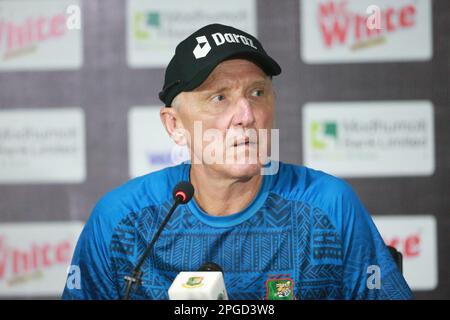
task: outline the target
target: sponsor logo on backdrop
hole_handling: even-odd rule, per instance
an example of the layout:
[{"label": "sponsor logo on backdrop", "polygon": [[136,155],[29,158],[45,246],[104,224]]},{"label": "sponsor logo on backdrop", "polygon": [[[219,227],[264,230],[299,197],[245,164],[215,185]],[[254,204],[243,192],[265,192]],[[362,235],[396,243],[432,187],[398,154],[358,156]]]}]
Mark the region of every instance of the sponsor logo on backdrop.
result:
[{"label": "sponsor logo on backdrop", "polygon": [[166,131],[160,119],[160,106],[137,106],[130,109],[128,116],[129,160],[129,173],[131,178],[143,175],[160,169],[178,164],[189,159],[188,150],[184,147],[180,147],[174,143]]},{"label": "sponsor logo on backdrop", "polygon": [[[176,45],[190,34],[207,24],[220,23],[233,26],[256,36],[256,2],[252,0],[245,1],[235,0],[224,2],[217,2],[212,7],[209,0],[201,0],[193,2],[181,2],[177,0],[156,1],[144,0],[128,0],[127,8],[128,64],[132,67],[163,67],[167,65],[173,55]],[[207,40],[202,38],[198,42],[202,49],[197,49],[199,56],[207,54],[209,44]],[[219,34],[217,41],[235,39],[219,39]]]},{"label": "sponsor logo on backdrop", "polygon": [[67,272],[77,240],[83,226],[82,222],[51,222],[49,223],[14,223],[0,224],[0,296],[15,296],[60,295],[66,282]]},{"label": "sponsor logo on backdrop", "polygon": [[438,284],[437,236],[436,221],[434,216],[429,215],[423,216],[375,216],[374,221],[386,244],[394,247],[403,254],[403,273],[407,282],[413,290],[432,290],[436,288]]},{"label": "sponsor logo on backdrop", "polygon": [[302,59],[307,63],[329,63],[379,61],[426,60],[432,59],[432,20],[431,1],[401,0],[392,1],[388,0],[320,0],[318,1],[301,1],[301,51]]},{"label": "sponsor logo on backdrop", "polygon": [[383,101],[379,102],[350,102],[308,103],[303,108],[303,149],[304,165],[328,172],[337,176],[354,177],[389,176],[416,176],[433,175],[435,167],[433,105],[428,101]]},{"label": "sponsor logo on backdrop", "polygon": [[0,110],[0,184],[33,183],[80,183],[84,181],[86,173],[85,154],[85,134],[84,111],[79,108],[64,108],[60,109],[16,109]]},{"label": "sponsor logo on backdrop", "polygon": [[21,70],[72,69],[80,67],[82,60],[82,42],[81,37],[79,1],[75,0],[65,1],[44,0],[40,1],[0,1],[0,70]]}]

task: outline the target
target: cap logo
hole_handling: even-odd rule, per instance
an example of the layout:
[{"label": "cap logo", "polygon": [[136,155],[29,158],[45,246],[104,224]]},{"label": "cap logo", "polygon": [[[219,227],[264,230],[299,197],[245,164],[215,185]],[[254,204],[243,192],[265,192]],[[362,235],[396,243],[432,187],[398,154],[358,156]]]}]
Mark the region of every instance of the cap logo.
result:
[{"label": "cap logo", "polygon": [[[219,32],[211,35],[216,45],[216,46],[220,46],[226,43],[240,43],[253,48],[257,50],[257,47],[253,43],[252,39],[249,38],[242,35],[231,33],[227,33],[223,34]],[[207,36],[200,36],[196,37],[197,43],[196,47],[194,48],[193,53],[196,59],[203,58],[208,54],[211,49],[211,47],[206,37]]]},{"label": "cap logo", "polygon": [[197,46],[194,48],[193,53],[196,59],[202,58],[206,56],[209,52],[211,49],[211,47],[206,37],[207,36],[198,36],[200,37],[196,37],[197,42]]},{"label": "cap logo", "polygon": [[216,45],[219,46],[225,43],[225,42],[232,43],[241,43],[245,45],[249,46],[257,50],[257,49],[254,45],[252,39],[249,38],[242,35],[231,33],[227,33],[223,34],[218,32],[211,35],[214,40]]}]

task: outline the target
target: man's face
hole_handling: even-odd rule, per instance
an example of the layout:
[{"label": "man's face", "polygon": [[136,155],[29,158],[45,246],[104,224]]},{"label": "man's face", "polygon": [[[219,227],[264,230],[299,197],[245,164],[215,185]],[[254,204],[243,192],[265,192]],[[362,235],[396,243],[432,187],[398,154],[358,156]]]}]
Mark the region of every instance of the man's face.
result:
[{"label": "man's face", "polygon": [[[177,98],[177,104],[176,111],[184,129],[190,133],[190,140],[188,144],[191,154],[191,159],[194,164],[194,158],[203,160],[201,164],[228,178],[248,178],[260,173],[261,163],[266,161],[258,156],[258,150],[264,150],[266,155],[270,153],[270,130],[273,124],[274,94],[271,80],[262,69],[252,62],[244,59],[232,59],[220,63],[203,83],[193,91],[181,93]],[[220,132],[222,137],[220,142],[211,135],[204,134],[209,131]],[[260,129],[267,129],[266,139],[260,139]],[[205,161],[209,157],[218,160],[223,159],[223,162],[219,161],[212,163]],[[194,143],[195,138],[203,142],[199,145]],[[200,123],[202,136],[198,137]]]}]

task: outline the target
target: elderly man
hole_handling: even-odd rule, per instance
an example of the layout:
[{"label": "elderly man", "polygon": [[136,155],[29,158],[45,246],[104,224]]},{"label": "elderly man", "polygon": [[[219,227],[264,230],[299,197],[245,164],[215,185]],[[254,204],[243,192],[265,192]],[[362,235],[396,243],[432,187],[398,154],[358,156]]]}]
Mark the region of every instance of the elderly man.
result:
[{"label": "elderly man", "polygon": [[[195,188],[194,197],[188,204],[177,208],[142,267],[143,281],[132,293],[132,299],[167,299],[169,287],[179,271],[194,271],[207,261],[222,266],[228,295],[232,299],[410,299],[411,292],[367,212],[348,184],[325,173],[300,166],[269,160],[261,150],[270,152],[275,98],[271,77],[281,73],[281,68],[265,51],[259,41],[251,35],[229,26],[214,24],[201,28],[179,44],[166,70],[165,83],[159,96],[166,106],[161,109],[161,119],[168,133],[177,144],[188,146],[191,161],[137,178],[106,194],[96,206],[80,237],[74,256],[63,298],[68,299],[119,299],[123,297],[126,284],[124,279],[131,271],[160,225],[172,203],[172,188],[180,181],[190,181]],[[268,132],[267,138],[255,133]]]}]

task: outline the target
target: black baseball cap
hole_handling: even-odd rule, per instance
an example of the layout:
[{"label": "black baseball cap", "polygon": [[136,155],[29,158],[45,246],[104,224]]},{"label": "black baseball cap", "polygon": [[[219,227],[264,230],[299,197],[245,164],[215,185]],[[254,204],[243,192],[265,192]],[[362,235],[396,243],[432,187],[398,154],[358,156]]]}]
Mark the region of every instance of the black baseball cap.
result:
[{"label": "black baseball cap", "polygon": [[281,73],[281,69],[277,62],[267,54],[259,41],[253,36],[241,30],[228,26],[220,24],[210,24],[198,30],[177,45],[174,55],[166,68],[164,85],[162,90],[159,94],[159,98],[164,102],[166,106],[170,106],[173,100],[180,92],[193,90],[204,82],[217,65],[223,61],[232,58],[242,58],[250,60],[260,66],[265,73],[270,76],[274,76]]}]

